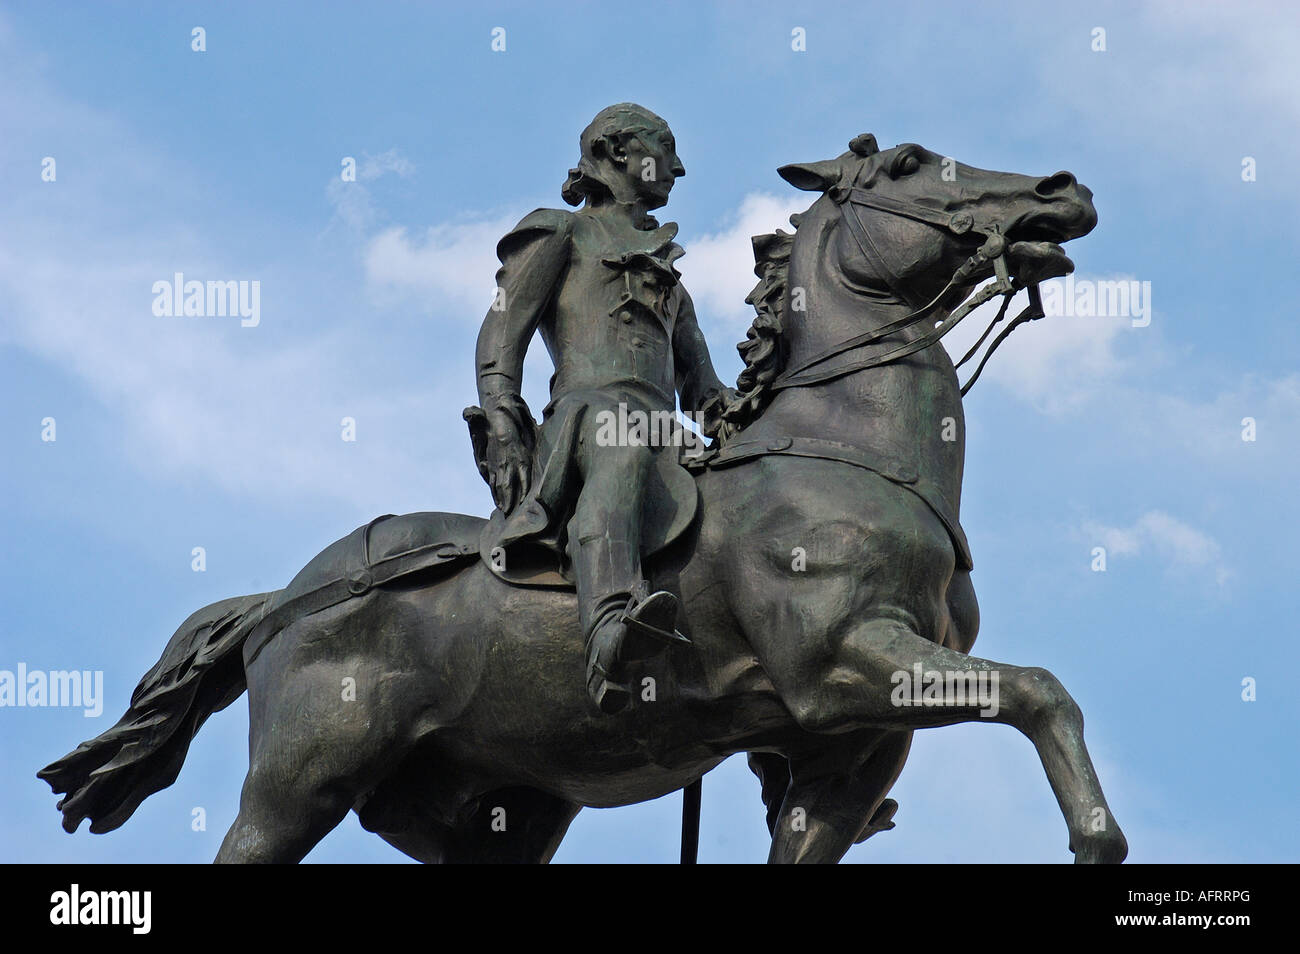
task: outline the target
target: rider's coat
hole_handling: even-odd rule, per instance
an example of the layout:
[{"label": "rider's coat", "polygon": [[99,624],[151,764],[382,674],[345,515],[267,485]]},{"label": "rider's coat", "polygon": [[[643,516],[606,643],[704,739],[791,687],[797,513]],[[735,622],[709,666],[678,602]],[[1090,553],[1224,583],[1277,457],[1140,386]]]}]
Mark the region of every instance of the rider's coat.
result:
[{"label": "rider's coat", "polygon": [[[673,263],[685,253],[673,240],[678,230],[674,223],[643,230],[621,228],[589,212],[539,209],[526,216],[498,245],[497,286],[504,302],[503,317],[480,337],[477,372],[489,395],[498,389],[518,393],[525,350],[534,332],[539,332],[555,366],[538,442],[532,485],[523,500],[508,517],[500,543],[505,546],[530,537],[561,538],[582,490],[585,471],[601,467],[602,455],[592,445],[601,411],[616,415],[635,411],[673,413],[679,392],[683,410],[694,415],[724,388],[714,370],[689,297]],[[638,510],[633,499],[602,502],[599,511]],[[663,448],[650,447],[646,458]]]}]

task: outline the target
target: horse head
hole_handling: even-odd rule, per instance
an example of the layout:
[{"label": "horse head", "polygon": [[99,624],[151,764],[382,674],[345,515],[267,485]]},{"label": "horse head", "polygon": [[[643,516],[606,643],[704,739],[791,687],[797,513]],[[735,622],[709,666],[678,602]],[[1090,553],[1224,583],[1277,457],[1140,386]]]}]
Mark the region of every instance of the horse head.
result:
[{"label": "horse head", "polygon": [[[1074,268],[1060,244],[1088,233],[1098,223],[1091,192],[1066,171],[1043,177],[983,170],[909,143],[880,151],[872,134],[855,137],[849,150],[833,160],[785,165],[778,173],[797,188],[824,193],[800,220],[821,216],[828,228],[843,222],[841,240],[825,247],[836,250],[838,260],[831,264],[853,283],[878,296],[892,296],[913,307],[933,299],[993,234],[1005,240],[1006,260],[1011,274],[1022,286],[1070,273]],[[960,276],[967,290],[994,273],[991,262]]]}]

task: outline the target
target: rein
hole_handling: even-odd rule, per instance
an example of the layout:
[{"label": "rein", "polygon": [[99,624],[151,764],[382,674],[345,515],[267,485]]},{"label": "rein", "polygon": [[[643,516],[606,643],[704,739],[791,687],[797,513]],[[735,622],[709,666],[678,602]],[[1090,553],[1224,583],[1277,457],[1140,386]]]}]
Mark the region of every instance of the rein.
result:
[{"label": "rein", "polygon": [[[970,390],[995,350],[1018,325],[1044,316],[1038,285],[1022,286],[1009,275],[1006,259],[1007,243],[997,223],[978,228],[972,213],[962,210],[949,214],[854,188],[837,198],[843,219],[863,255],[869,260],[901,302],[906,300],[869,233],[862,224],[855,206],[860,206],[921,222],[960,237],[972,231],[986,238],[980,248],[959,267],[942,290],[923,306],[870,332],[853,337],[781,373],[770,385],[771,390],[809,386],[838,378],[855,372],[883,366],[936,344],[969,313],[999,294],[1005,298],[996,317],[956,367],[966,363],[1003,319],[1011,299],[1023,286],[1029,290],[1029,305],[998,335],[960,392],[963,397]],[[834,357],[880,341],[923,322],[945,307],[952,309],[948,317],[918,337],[886,353],[818,371],[815,367]],[[972,294],[961,294],[962,287],[970,284],[972,277],[992,263],[995,279]]]}]

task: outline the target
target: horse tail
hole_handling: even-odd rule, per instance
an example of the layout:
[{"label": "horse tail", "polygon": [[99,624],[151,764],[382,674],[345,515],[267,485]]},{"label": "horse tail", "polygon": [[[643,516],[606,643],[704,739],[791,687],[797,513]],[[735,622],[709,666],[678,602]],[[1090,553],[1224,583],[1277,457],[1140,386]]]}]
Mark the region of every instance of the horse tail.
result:
[{"label": "horse tail", "polygon": [[56,806],[63,814],[63,828],[71,833],[88,817],[92,833],[104,833],[122,826],[146,797],[175,782],[192,740],[208,717],[235,701],[247,688],[242,656],[243,646],[275,592],[226,599],[196,611],[178,628],[155,665],[144,675],[132,695],[130,707],[116,725],[37,773],[58,794],[66,793]]}]

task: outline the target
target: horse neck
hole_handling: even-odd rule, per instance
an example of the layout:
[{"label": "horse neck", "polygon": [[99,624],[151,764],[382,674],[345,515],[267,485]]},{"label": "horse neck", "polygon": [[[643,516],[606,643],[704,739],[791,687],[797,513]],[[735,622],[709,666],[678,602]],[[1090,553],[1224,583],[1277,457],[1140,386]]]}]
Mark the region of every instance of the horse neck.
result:
[{"label": "horse neck", "polygon": [[[955,372],[943,346],[934,345],[886,367],[856,371],[823,383],[779,391],[758,423],[770,430],[859,444],[883,439],[914,442],[916,428],[924,424],[919,418],[940,408],[960,419],[961,407]],[[872,331],[909,314],[915,309],[886,291],[857,286],[838,269],[835,225],[823,225],[825,231],[791,256],[789,289],[804,288],[806,308],[793,311],[788,289],[783,319],[786,353],[785,368],[792,369],[860,334]],[[889,338],[895,343],[916,337],[929,327],[924,323]],[[831,358],[817,367],[830,368],[853,357]]]},{"label": "horse neck", "polygon": [[[783,318],[787,368],[794,368],[855,336],[872,331],[915,310],[887,288],[857,284],[845,274],[840,265],[844,242],[843,225],[837,206],[829,205],[818,220],[801,224],[791,256]],[[792,306],[794,289],[803,289],[804,308],[796,311]]]}]

